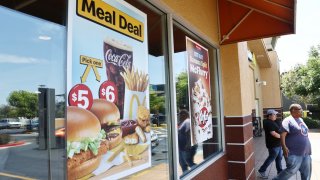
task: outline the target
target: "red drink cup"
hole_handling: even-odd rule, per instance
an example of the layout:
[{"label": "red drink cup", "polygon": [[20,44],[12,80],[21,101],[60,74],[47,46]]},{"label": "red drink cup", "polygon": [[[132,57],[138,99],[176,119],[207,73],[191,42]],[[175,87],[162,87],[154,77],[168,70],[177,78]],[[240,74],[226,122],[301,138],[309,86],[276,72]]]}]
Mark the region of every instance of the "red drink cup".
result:
[{"label": "red drink cup", "polygon": [[104,42],[104,57],[106,68],[106,72],[108,80],[114,82],[118,90],[118,96],[115,101],[115,103],[119,109],[120,113],[120,118],[124,117],[123,116],[124,107],[125,87],[125,83],[123,78],[120,74],[120,72],[125,72],[124,68],[126,68],[131,71],[132,67],[133,57],[132,48],[129,46],[113,39],[106,39]]}]

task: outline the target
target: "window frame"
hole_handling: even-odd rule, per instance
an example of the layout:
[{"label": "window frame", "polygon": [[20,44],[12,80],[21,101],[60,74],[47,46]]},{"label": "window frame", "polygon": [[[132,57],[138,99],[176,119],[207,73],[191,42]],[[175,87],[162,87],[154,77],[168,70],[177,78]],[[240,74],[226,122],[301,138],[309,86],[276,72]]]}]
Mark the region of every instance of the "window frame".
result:
[{"label": "window frame", "polygon": [[[220,47],[217,43],[210,41],[210,38],[195,28],[188,22],[179,16],[171,9],[167,5],[162,2],[153,0],[149,0],[143,3],[149,3],[156,7],[167,15],[167,31],[168,45],[167,49],[168,51],[167,58],[169,62],[165,62],[169,72],[168,76],[169,82],[167,82],[170,93],[170,97],[168,97],[170,101],[168,109],[170,109],[171,119],[171,123],[168,124],[168,136],[172,138],[168,138],[168,143],[169,150],[169,158],[172,157],[172,164],[169,164],[170,170],[170,175],[171,179],[180,179],[178,173],[179,164],[178,149],[178,140],[177,131],[171,128],[177,124],[177,119],[176,97],[175,80],[173,74],[173,56],[174,52],[173,33],[173,26],[174,22],[175,22],[181,25],[185,31],[189,32],[192,38],[199,39],[204,43],[210,47],[209,54],[210,56],[215,55],[215,60],[210,63],[210,68],[214,68],[215,72],[211,78],[215,83],[215,93],[211,93],[211,96],[215,95],[216,99],[217,113],[217,117],[219,118],[221,149],[219,152],[213,154],[213,156],[204,161],[197,167],[185,175],[181,179],[190,179],[196,176],[226,154],[225,136],[224,121],[224,110],[223,95],[221,74],[222,74],[221,62],[220,53]],[[216,50],[214,53],[212,49]]]},{"label": "window frame", "polygon": [[[223,115],[223,105],[221,81],[221,67],[219,61],[219,54],[220,52],[218,47],[214,44],[204,40],[197,32],[196,30],[192,30],[181,21],[175,19],[171,13],[170,15],[171,19],[167,21],[172,26],[169,32],[168,36],[172,39],[171,44],[170,60],[168,61],[172,62],[174,53],[173,30],[174,25],[182,30],[191,38],[207,46],[209,51],[209,60],[211,60],[209,64],[211,71],[210,70],[211,79],[211,83],[213,80],[215,84],[211,87],[217,87],[211,90],[211,97],[214,96],[216,100],[215,105],[217,109],[218,126],[220,126],[219,133],[220,137],[219,138],[220,143],[219,146],[219,151],[211,155],[206,159],[205,159],[196,167],[188,172],[184,175],[180,177],[178,173],[179,165],[178,137],[177,132],[178,134],[177,128],[171,131],[177,131],[173,134],[175,134],[174,141],[175,146],[175,151],[172,152],[176,154],[175,159],[173,167],[175,168],[175,179],[192,179],[223,156],[225,153],[225,145]],[[173,107],[174,105],[174,109],[172,109],[172,112],[177,112],[176,107],[176,98],[170,101]],[[174,113],[174,119],[171,126],[173,126],[178,123],[178,119],[176,113]],[[175,90],[170,93],[176,94],[175,87],[175,81],[174,77],[169,78],[172,82]],[[170,75],[173,76],[173,69],[170,69]]]}]

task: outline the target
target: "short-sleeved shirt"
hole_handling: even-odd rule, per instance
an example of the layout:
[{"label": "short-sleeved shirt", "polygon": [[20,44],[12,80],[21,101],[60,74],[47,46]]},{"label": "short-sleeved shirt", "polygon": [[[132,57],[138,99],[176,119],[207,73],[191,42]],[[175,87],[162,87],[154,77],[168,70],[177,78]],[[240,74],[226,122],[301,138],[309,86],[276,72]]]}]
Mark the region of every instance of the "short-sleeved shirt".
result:
[{"label": "short-sleeved shirt", "polygon": [[293,118],[291,115],[283,120],[282,125],[281,131],[284,132],[285,130],[288,134],[286,136],[286,145],[289,150],[289,154],[298,155],[298,156],[311,155],[311,145],[308,136],[308,128],[306,124],[304,122],[302,118]]},{"label": "short-sleeved shirt", "polygon": [[280,138],[277,138],[271,135],[271,132],[274,131],[278,133],[280,133],[280,128],[278,124],[276,122],[269,119],[267,119],[263,121],[263,124],[265,132],[265,136],[266,144],[267,148],[272,148],[281,146]]},{"label": "short-sleeved shirt", "polygon": [[190,120],[189,118],[185,120],[179,125],[178,132],[179,149],[182,150],[186,150],[190,148],[191,147],[191,143],[190,128]]}]

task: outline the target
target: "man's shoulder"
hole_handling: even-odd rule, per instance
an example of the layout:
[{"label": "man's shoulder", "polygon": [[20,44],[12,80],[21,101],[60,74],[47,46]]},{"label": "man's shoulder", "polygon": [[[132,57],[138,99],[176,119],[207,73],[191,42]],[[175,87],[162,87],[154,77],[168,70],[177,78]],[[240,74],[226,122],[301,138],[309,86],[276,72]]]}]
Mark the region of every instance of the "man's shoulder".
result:
[{"label": "man's shoulder", "polygon": [[281,122],[286,123],[287,123],[295,119],[290,115],[291,116],[289,116],[282,120],[284,121]]},{"label": "man's shoulder", "polygon": [[191,122],[189,118],[185,120],[184,120],[181,125],[181,128],[186,128],[190,127],[190,122]]},{"label": "man's shoulder", "polygon": [[265,125],[271,125],[275,122],[269,119],[265,119],[264,122]]}]

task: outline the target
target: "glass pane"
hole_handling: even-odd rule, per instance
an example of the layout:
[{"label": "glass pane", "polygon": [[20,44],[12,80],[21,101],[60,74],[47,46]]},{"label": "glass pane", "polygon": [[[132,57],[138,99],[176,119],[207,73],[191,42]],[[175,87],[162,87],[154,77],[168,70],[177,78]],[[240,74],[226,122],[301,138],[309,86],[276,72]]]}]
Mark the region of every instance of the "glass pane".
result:
[{"label": "glass pane", "polygon": [[151,136],[152,150],[152,167],[148,169],[135,174],[126,178],[127,179],[169,179],[168,142],[168,138],[167,123],[171,123],[168,120],[168,100],[165,98],[168,97],[166,90],[166,82],[165,59],[164,49],[165,40],[164,36],[165,28],[165,18],[163,14],[153,7],[146,4],[142,4],[138,1],[130,0],[126,1],[147,14],[148,26],[149,62],[149,77],[150,85],[149,89],[150,95],[150,112],[151,114],[150,119],[152,126]]},{"label": "glass pane", "polygon": [[[221,130],[218,106],[216,80],[216,71],[215,69],[216,53],[215,49],[211,47],[201,40],[185,30],[180,25],[175,24],[173,28],[174,36],[174,56],[173,54],[174,73],[176,88],[176,99],[178,112],[178,124],[177,126],[179,146],[179,163],[178,174],[182,177],[202,163],[222,150],[221,137]],[[193,53],[195,53],[195,57],[202,57],[202,54],[196,53],[202,49],[208,49],[210,77],[209,85],[206,85],[205,80],[201,75],[193,75],[192,77],[195,83],[190,85],[190,76],[188,80],[188,68],[187,59],[188,53],[186,50],[186,37],[192,38],[195,44],[200,44],[194,46]],[[207,126],[202,125],[201,116],[196,114],[205,107],[212,110],[212,124]],[[202,141],[202,140],[192,146],[191,139],[196,139],[194,134],[198,133],[201,136],[205,136],[209,131],[212,135],[212,138],[208,136],[209,139]],[[189,90],[191,85],[194,89],[191,96],[193,103],[189,102]],[[200,67],[204,67],[205,60],[204,62],[191,58],[193,61],[198,63]],[[210,84],[211,92],[207,92],[208,88],[207,88]],[[205,99],[209,99],[211,105],[204,105],[209,103]],[[201,74],[200,70],[198,69],[198,74]],[[194,110],[194,114],[190,113]],[[192,135],[192,127],[194,130]]]},{"label": "glass pane", "polygon": [[[52,169],[52,178],[57,179],[64,179],[64,166],[65,162],[64,157],[64,142],[63,133],[56,133],[56,128],[61,131],[64,126],[65,62],[66,27],[53,23],[0,6],[0,20],[1,24],[0,43],[0,120],[0,179],[9,179],[15,176],[21,178],[48,179],[49,165]],[[39,99],[40,87],[54,89],[56,95],[53,100],[54,106],[55,116],[53,124],[53,128],[49,131],[53,133],[52,141],[55,145],[50,148],[46,146],[39,146],[43,141],[46,145],[48,141],[48,136],[41,137],[39,134],[47,129],[40,128],[39,124],[46,124],[43,119],[39,118]]]}]

